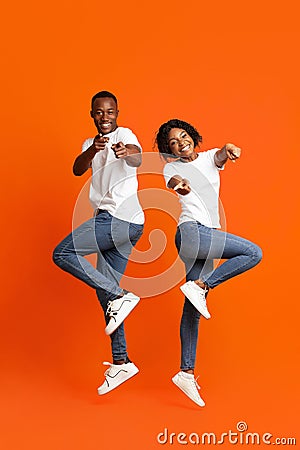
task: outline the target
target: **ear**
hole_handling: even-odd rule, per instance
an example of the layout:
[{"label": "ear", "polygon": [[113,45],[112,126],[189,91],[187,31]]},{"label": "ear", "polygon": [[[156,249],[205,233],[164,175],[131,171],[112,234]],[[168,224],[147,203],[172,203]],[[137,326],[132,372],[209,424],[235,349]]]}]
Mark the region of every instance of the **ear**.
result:
[{"label": "ear", "polygon": [[116,118],[117,118],[119,114],[119,110],[117,110],[116,113]]},{"label": "ear", "polygon": [[91,118],[93,118],[93,111],[91,109],[90,114]]}]

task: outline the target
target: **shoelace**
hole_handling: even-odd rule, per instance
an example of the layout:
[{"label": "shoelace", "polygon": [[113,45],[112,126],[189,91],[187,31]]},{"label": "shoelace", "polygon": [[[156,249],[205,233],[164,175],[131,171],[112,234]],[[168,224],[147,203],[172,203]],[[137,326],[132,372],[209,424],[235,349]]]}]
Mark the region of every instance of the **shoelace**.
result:
[{"label": "shoelace", "polygon": [[113,303],[112,301],[108,301],[107,306],[106,315],[107,315],[111,316]]},{"label": "shoelace", "polygon": [[114,316],[112,315],[116,315],[118,314],[118,310],[114,310],[113,308],[114,304],[114,301],[108,301],[107,306],[106,315],[108,315],[110,317]]},{"label": "shoelace", "polygon": [[203,292],[200,292],[200,298],[206,305],[206,293],[208,292],[207,290],[203,290]]},{"label": "shoelace", "polygon": [[[208,292],[208,289],[206,288],[199,288],[201,289],[197,289],[197,290],[200,295],[200,300],[206,303],[206,296]],[[190,281],[191,286],[193,286],[193,284],[197,286],[197,288],[199,287],[194,281]]]},{"label": "shoelace", "polygon": [[197,378],[193,380],[197,389],[200,390],[201,388],[197,381],[199,377],[198,375]]},{"label": "shoelace", "polygon": [[202,302],[202,303],[205,307],[207,310],[206,294],[207,296],[208,290],[206,289],[204,290],[202,291],[204,292],[200,292],[200,302]]},{"label": "shoelace", "polygon": [[104,361],[106,362],[103,362],[103,365],[111,366],[107,369],[106,370],[104,374],[105,377],[108,373],[109,375],[109,371],[111,370],[112,363],[108,362]]},{"label": "shoelace", "polygon": [[[110,367],[104,372],[104,376],[106,377],[106,375],[109,375],[111,369],[114,364],[106,361],[101,364],[105,365]],[[128,362],[130,362],[129,359]],[[123,371],[123,368],[122,369]]]}]

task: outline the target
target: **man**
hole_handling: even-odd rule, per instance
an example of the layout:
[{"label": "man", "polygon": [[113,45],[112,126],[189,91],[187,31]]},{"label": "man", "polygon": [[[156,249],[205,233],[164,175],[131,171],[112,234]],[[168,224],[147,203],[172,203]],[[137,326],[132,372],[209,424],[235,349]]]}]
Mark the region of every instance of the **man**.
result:
[{"label": "man", "polygon": [[[143,231],[144,215],[137,196],[137,168],[141,163],[141,147],[136,137],[131,130],[117,125],[118,112],[118,103],[116,98],[111,92],[101,91],[93,96],[90,113],[98,132],[95,138],[89,138],[83,143],[82,152],[75,160],[72,172],[79,177],[92,167],[92,180],[90,188],[90,200],[95,210],[94,217],[81,225],[65,238],[54,250],[53,259],[58,266],[95,289],[100,303],[105,313],[106,326],[105,331],[111,339],[113,362],[105,373],[105,381],[98,389],[99,395],[107,393],[136,374],[140,370],[128,359],[123,321],[138,303],[140,299],[135,295],[120,288],[119,283],[127,264],[132,248],[141,236]],[[90,264],[84,256],[97,252],[97,269]]]}]

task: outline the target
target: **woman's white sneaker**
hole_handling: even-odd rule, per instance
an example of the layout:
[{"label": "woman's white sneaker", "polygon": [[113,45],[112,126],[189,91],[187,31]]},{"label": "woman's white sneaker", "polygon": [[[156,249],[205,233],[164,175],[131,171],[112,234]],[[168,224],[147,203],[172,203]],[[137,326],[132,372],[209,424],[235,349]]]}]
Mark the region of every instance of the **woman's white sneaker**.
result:
[{"label": "woman's white sneaker", "polygon": [[180,287],[181,290],[188,299],[199,312],[208,320],[211,316],[207,308],[206,299],[206,295],[208,291],[207,289],[204,289],[199,286],[193,281],[188,281]]},{"label": "woman's white sneaker", "polygon": [[180,389],[194,402],[198,405],[204,408],[205,404],[205,403],[202,398],[201,398],[199,393],[200,387],[195,379],[193,374],[186,373],[186,372],[181,371],[175,375],[172,379],[173,383]]},{"label": "woman's white sneaker", "polygon": [[105,329],[105,333],[108,335],[112,334],[120,325],[130,313],[138,303],[141,299],[139,297],[130,292],[128,292],[120,298],[108,302],[108,307],[106,313],[110,318],[109,322]]},{"label": "woman's white sneaker", "polygon": [[108,362],[104,362],[103,365],[109,365],[110,367],[106,370],[104,374],[105,376],[105,380],[103,384],[98,388],[98,394],[101,395],[105,394],[109,392],[138,373],[139,369],[135,365],[134,363],[130,362],[122,364],[116,365],[118,364],[112,364]]}]

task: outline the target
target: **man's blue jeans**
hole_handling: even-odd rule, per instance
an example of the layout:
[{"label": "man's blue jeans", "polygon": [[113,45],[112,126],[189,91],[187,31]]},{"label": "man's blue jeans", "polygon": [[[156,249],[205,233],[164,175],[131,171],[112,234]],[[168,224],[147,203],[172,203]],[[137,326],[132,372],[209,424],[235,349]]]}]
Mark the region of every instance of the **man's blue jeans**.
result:
[{"label": "man's blue jeans", "polygon": [[[175,241],[178,252],[185,265],[186,271],[186,280],[196,280],[200,278],[208,287],[212,288],[229,279],[248,270],[258,264],[262,257],[262,251],[257,245],[243,238],[222,231],[207,227],[195,221],[185,222],[178,226],[175,238]],[[181,370],[194,369],[195,363],[198,335],[198,329],[200,314],[186,297],[183,310],[180,328],[181,346]],[[224,263],[220,265],[214,270],[213,265],[213,259],[227,259]]]},{"label": "man's blue jeans", "polygon": [[[53,260],[59,267],[84,282],[91,287],[95,289],[100,303],[104,311],[106,323],[110,320],[106,315],[107,305],[108,301],[113,300],[124,293],[118,285],[128,263],[128,259],[133,247],[137,242],[141,236],[143,231],[143,225],[134,224],[116,218],[106,211],[102,211],[96,216],[81,225],[66,237],[55,249],[53,253]],[[126,360],[127,355],[126,343],[123,322],[111,336],[112,354],[115,361],[122,360]],[[97,268],[95,268],[84,256],[97,253]]]}]

